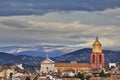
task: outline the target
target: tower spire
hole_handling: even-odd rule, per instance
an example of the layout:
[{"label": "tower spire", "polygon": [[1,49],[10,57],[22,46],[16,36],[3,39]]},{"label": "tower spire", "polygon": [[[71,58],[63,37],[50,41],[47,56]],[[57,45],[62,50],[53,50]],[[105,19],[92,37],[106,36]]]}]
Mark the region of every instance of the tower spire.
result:
[{"label": "tower spire", "polygon": [[96,40],[97,42],[99,40],[97,35]]}]

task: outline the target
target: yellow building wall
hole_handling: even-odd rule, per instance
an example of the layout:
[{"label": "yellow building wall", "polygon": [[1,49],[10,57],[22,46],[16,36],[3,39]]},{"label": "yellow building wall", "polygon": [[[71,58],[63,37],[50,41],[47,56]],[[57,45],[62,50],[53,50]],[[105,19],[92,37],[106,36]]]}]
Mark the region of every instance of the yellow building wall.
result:
[{"label": "yellow building wall", "polygon": [[11,78],[10,77],[10,73],[14,73],[14,71],[9,69],[8,70],[4,70],[3,73],[4,77],[7,79]]},{"label": "yellow building wall", "polygon": [[81,70],[86,71],[90,70],[90,67],[56,67],[57,71],[61,71],[59,72],[66,70],[70,70],[79,71],[83,71]]}]

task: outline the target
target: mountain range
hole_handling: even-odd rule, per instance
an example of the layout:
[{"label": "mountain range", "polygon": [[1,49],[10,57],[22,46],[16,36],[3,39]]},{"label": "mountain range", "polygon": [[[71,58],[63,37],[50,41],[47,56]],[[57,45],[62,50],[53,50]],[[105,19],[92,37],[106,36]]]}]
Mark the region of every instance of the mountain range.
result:
[{"label": "mountain range", "polygon": [[[59,57],[53,58],[56,62],[68,62],[72,61],[83,62],[89,63],[90,61],[90,54],[92,51],[92,49],[90,48],[85,48],[83,49],[82,49],[72,52],[68,54],[63,55]],[[103,50],[103,52],[105,56],[105,63],[116,62],[120,63],[120,51],[107,50]]]},{"label": "mountain range", "polygon": [[0,52],[0,65],[9,65],[18,64],[22,64],[20,63],[34,66],[38,67],[36,66],[40,66],[40,61],[44,59],[43,57],[35,57],[22,55],[20,56],[14,56],[16,55],[6,53]]},{"label": "mountain range", "polygon": [[0,52],[3,52],[16,55],[23,55],[36,57],[39,56],[45,57],[47,54],[48,56],[54,58],[52,57],[57,57],[62,55],[68,53],[72,52],[76,50],[76,48],[69,46],[61,46],[54,44],[39,43],[36,44],[28,46],[12,46],[0,47]]},{"label": "mountain range", "polygon": [[[18,64],[22,63],[24,64],[36,66],[40,66],[40,62],[44,59],[44,57],[36,56],[38,57],[33,56],[19,55],[10,54],[1,52],[0,55],[0,65],[11,64]],[[82,62],[80,63],[84,62],[89,63],[89,57],[92,50],[91,48],[86,48],[82,49],[68,53],[69,54],[64,54],[60,56],[52,58],[50,58],[56,62],[69,62],[73,61]],[[120,63],[120,51],[105,50],[103,50],[103,51],[105,55],[105,63],[114,62]]]}]

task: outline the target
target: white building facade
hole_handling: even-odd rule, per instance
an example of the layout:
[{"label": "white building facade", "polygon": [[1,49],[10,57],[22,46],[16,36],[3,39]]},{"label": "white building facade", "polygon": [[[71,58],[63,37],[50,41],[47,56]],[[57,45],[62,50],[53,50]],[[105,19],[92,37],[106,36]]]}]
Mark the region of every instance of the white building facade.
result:
[{"label": "white building facade", "polygon": [[47,57],[41,62],[41,67],[40,72],[45,73],[47,73],[51,71],[55,71],[55,62],[50,59]]}]

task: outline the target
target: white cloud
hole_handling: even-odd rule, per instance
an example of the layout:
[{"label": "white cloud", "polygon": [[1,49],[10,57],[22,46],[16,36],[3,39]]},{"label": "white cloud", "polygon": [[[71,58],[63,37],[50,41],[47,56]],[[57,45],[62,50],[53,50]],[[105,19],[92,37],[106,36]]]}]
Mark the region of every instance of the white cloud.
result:
[{"label": "white cloud", "polygon": [[[14,29],[8,29],[11,28],[9,25],[7,25],[7,30],[6,28],[2,30],[1,34],[3,33],[10,32],[10,34],[8,33],[9,34],[4,34],[4,36],[10,36],[14,38],[19,38],[17,37],[24,39],[29,39],[47,41],[53,41],[57,42],[58,41],[65,42],[69,41],[68,42],[72,41],[73,42],[80,42],[81,44],[81,46],[89,46],[94,39],[92,41],[91,39],[96,36],[104,37],[101,40],[103,41],[104,45],[108,46],[111,45],[116,45],[113,43],[117,40],[111,39],[115,36],[118,37],[119,35],[115,33],[119,33],[120,32],[115,32],[120,30],[120,28],[116,26],[98,26],[88,25],[82,24],[76,21],[74,22],[68,23],[64,23],[48,22],[42,22],[30,21],[26,21],[26,22],[19,24],[25,26],[26,25],[25,29],[23,26],[23,28],[19,28],[19,25],[15,27],[12,28]],[[2,27],[6,27],[6,25],[3,24]],[[74,37],[74,36],[78,36],[79,37]],[[70,37],[72,36],[73,38]],[[15,24],[17,24],[16,22]]]},{"label": "white cloud", "polygon": [[[103,44],[103,46],[118,46],[120,45],[119,43],[120,37],[119,39],[120,29],[120,25],[119,20],[114,17],[120,15],[118,14],[120,9],[111,9],[100,12],[74,12],[62,14],[56,13],[51,13],[41,16],[14,16],[4,17],[0,17],[0,35],[1,39],[0,40],[0,44],[4,44],[8,43],[15,44],[19,42],[19,43],[24,44],[28,43],[27,44],[32,41],[36,42],[40,41],[45,42],[63,44],[68,45],[73,44],[76,46],[86,46],[90,47],[94,40],[95,36],[100,36],[100,39]],[[26,41],[25,43],[22,42]],[[115,24],[116,23],[118,24]]]},{"label": "white cloud", "polygon": [[116,16],[117,19],[120,19],[120,16]]}]

